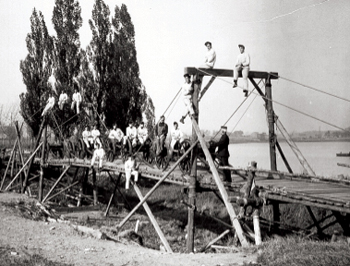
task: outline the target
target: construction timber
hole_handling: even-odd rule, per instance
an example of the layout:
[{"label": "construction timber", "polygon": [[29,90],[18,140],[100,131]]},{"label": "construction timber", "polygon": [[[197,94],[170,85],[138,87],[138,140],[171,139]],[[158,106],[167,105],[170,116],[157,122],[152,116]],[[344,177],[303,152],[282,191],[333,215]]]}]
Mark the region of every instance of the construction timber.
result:
[{"label": "construction timber", "polygon": [[[316,227],[318,234],[334,223],[334,219],[323,227],[319,226],[322,221],[317,220],[310,207],[316,207],[331,211],[333,217],[341,226],[345,235],[350,235],[349,223],[350,219],[350,181],[330,179],[316,176],[313,170],[290,137],[273,109],[272,90],[271,81],[278,79],[278,73],[272,72],[250,71],[248,78],[254,88],[264,101],[267,114],[269,136],[270,170],[256,168],[238,169],[231,166],[219,166],[213,159],[200,130],[198,112],[190,118],[192,125],[191,147],[175,162],[170,162],[166,169],[159,169],[146,162],[140,164],[138,171],[141,178],[157,181],[155,185],[146,195],[142,195],[137,185],[133,184],[140,201],[118,225],[119,230],[142,205],[147,213],[166,250],[172,252],[171,248],[146,202],[152,193],[164,182],[186,187],[188,195],[188,205],[187,246],[187,252],[194,252],[194,235],[195,231],[194,214],[196,207],[196,194],[205,191],[215,191],[224,204],[230,217],[231,224],[227,226],[233,229],[242,246],[249,246],[249,239],[255,241],[257,245],[261,244],[261,237],[258,223],[254,225],[255,236],[249,231],[241,216],[243,207],[238,215],[233,207],[240,202],[256,202],[253,220],[259,221],[259,209],[263,203],[273,205],[273,222],[278,224],[280,220],[280,204],[286,204],[290,203],[304,205],[307,209],[313,222],[308,228]],[[44,202],[75,186],[80,186],[77,198],[79,206],[81,202],[81,197],[90,197],[83,194],[84,184],[89,174],[93,175],[93,203],[97,202],[96,174],[106,173],[108,177],[118,176],[115,188],[106,210],[106,216],[112,200],[121,178],[125,173],[123,160],[117,159],[107,162],[96,172],[97,164],[92,169],[90,159],[67,158],[57,159],[45,155],[46,139],[41,142],[39,136],[33,153],[25,163],[22,158],[22,167],[4,189],[11,189],[11,185],[17,177],[24,177],[23,192],[39,177],[39,192],[38,199]],[[187,67],[183,71],[192,76],[194,82],[193,105],[197,111],[199,102],[211,85],[218,77],[233,78],[233,70],[223,69],[206,69]],[[307,174],[295,174],[289,165],[275,134],[275,125],[279,128]],[[50,191],[44,196],[42,192],[42,186],[44,179],[44,170],[50,168],[62,168],[61,174],[55,182],[50,185]],[[70,169],[74,169],[69,175],[74,175],[70,184],[52,196],[54,190]],[[190,170],[187,174],[177,168],[178,164],[190,155]],[[289,172],[278,172],[276,156],[278,151]],[[258,198],[251,199],[250,190],[254,180],[259,193]],[[232,182],[223,181],[223,170],[232,172]],[[30,172],[32,163],[40,166],[40,174],[36,175]],[[75,178],[79,170],[83,171],[84,178],[79,180]],[[202,84],[205,76],[211,77],[209,81],[202,89]],[[259,87],[257,80],[263,81],[264,87]],[[1,181],[2,190],[6,173]],[[204,157],[200,158],[199,154],[200,148]],[[35,155],[42,148],[41,156]],[[44,131],[44,119],[40,132]],[[19,135],[16,143],[20,143]],[[226,230],[221,236],[227,235]],[[244,197],[241,201],[237,199]]]}]

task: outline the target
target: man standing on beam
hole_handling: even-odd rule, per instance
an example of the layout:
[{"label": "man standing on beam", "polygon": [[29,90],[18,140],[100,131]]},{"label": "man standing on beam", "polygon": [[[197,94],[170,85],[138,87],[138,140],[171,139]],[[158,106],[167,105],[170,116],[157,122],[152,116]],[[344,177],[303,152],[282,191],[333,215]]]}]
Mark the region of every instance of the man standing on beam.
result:
[{"label": "man standing on beam", "polygon": [[250,58],[249,54],[245,52],[245,46],[241,44],[238,45],[240,52],[240,54],[238,55],[236,63],[234,69],[234,74],[233,81],[234,83],[233,88],[237,87],[238,72],[242,70],[242,75],[244,83],[243,88],[243,92],[245,93],[245,97],[249,96],[248,95],[248,76],[250,68]]},{"label": "man standing on beam", "polygon": [[183,86],[182,87],[182,91],[183,99],[186,109],[180,120],[180,122],[184,124],[184,120],[186,117],[188,113],[191,115],[191,116],[195,114],[192,101],[192,97],[193,91],[194,91],[192,82],[189,74],[184,74],[185,82]]}]

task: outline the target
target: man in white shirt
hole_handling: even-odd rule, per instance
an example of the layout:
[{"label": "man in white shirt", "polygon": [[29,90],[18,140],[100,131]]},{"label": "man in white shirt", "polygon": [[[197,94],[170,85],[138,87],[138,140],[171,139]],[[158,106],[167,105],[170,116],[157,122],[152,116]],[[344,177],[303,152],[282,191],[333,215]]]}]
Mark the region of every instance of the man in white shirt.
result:
[{"label": "man in white shirt", "polygon": [[182,131],[178,128],[178,123],[175,121],[173,124],[174,126],[172,130],[171,131],[171,140],[169,152],[168,157],[171,161],[174,149],[176,143],[182,144],[181,143],[183,140],[183,135]]},{"label": "man in white shirt", "polygon": [[62,91],[62,93],[60,95],[58,103],[60,110],[63,110],[64,105],[66,104],[68,100],[68,96],[66,92],[64,91]]},{"label": "man in white shirt", "polygon": [[73,111],[76,106],[76,111],[78,115],[80,112],[80,105],[82,101],[82,98],[80,92],[76,89],[75,88],[74,93],[72,97],[72,103],[71,108]]},{"label": "man in white shirt", "polygon": [[212,43],[208,41],[206,43],[205,41],[205,46],[206,46],[208,50],[205,56],[205,60],[204,65],[199,66],[202,68],[206,68],[211,69],[214,67],[216,60],[216,54],[213,48],[212,47]]},{"label": "man in white shirt", "polygon": [[90,144],[92,140],[91,132],[90,131],[88,126],[86,126],[84,131],[82,133],[83,140],[89,150],[90,147]]},{"label": "man in white shirt", "polygon": [[96,146],[96,148],[93,154],[93,156],[91,162],[91,168],[93,168],[96,160],[98,160],[98,170],[100,170],[102,168],[103,164],[103,160],[105,156],[105,152],[99,143],[97,143]]},{"label": "man in white shirt", "polygon": [[138,176],[139,174],[137,170],[138,167],[137,167],[135,159],[135,156],[130,155],[129,154],[128,159],[125,163],[125,177],[126,175],[125,189],[129,189],[130,179],[131,179],[131,175],[134,175],[134,181],[137,182],[138,180]]},{"label": "man in white shirt", "polygon": [[237,87],[238,71],[242,71],[242,77],[244,82],[243,89],[244,94],[245,92],[245,97],[249,96],[248,95],[248,76],[250,68],[250,58],[249,54],[245,52],[245,46],[241,44],[238,45],[240,52],[240,54],[238,55],[236,63],[234,69],[234,75],[233,79],[234,83],[233,88]]},{"label": "man in white shirt", "polygon": [[49,93],[49,97],[47,101],[47,103],[42,113],[42,116],[45,116],[48,111],[52,109],[55,103],[55,99],[53,95],[51,94],[53,93]]},{"label": "man in white shirt", "polygon": [[125,147],[127,141],[129,140],[131,143],[133,147],[135,147],[137,143],[137,138],[136,140],[137,134],[137,130],[133,123],[134,122],[130,122],[128,127],[126,129],[126,136],[124,136],[124,141],[123,143]]},{"label": "man in white shirt", "polygon": [[185,119],[187,114],[194,115],[195,113],[193,107],[192,99],[193,89],[192,83],[190,79],[190,75],[188,74],[184,74],[185,82],[182,87],[182,91],[183,99],[186,109],[180,120],[181,123],[184,123],[184,119]]},{"label": "man in white shirt", "polygon": [[144,128],[144,122],[141,122],[140,125],[137,130],[137,134],[139,142],[143,145],[146,140],[147,140],[148,136],[148,130],[145,126]]},{"label": "man in white shirt", "polygon": [[92,139],[94,144],[95,144],[95,148],[96,146],[97,142],[101,147],[102,145],[100,138],[100,131],[98,130],[96,124],[95,126],[94,124],[93,129],[91,132]]},{"label": "man in white shirt", "polygon": [[115,155],[115,147],[116,143],[119,143],[124,138],[124,134],[121,129],[117,128],[117,124],[115,124],[114,123],[113,128],[109,133],[108,138],[111,139],[111,140],[113,144],[113,152]]}]

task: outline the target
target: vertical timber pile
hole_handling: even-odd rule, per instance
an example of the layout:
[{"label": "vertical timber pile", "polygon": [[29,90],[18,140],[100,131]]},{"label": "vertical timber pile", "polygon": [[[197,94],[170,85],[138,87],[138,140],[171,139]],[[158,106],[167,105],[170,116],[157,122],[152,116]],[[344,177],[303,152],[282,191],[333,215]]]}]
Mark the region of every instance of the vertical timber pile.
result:
[{"label": "vertical timber pile", "polygon": [[277,171],[276,154],[276,138],[274,128],[274,114],[272,102],[272,93],[270,75],[266,80],[265,87],[267,102],[267,107],[266,105],[268,120],[269,130],[269,134],[270,154],[270,166],[272,171]]},{"label": "vertical timber pile", "polygon": [[[190,176],[188,194],[189,201],[188,203],[191,207],[188,208],[188,213],[187,236],[187,252],[190,253],[194,251],[194,234],[195,230],[194,223],[194,218],[196,202],[196,194],[197,172],[197,160],[198,148],[199,147],[195,146],[192,151],[191,161],[192,165]],[[193,106],[195,113],[194,118],[198,124],[199,110],[199,103],[198,99],[200,92],[201,85],[203,77],[202,75],[196,74],[192,76],[193,88],[194,89],[192,98]],[[192,127],[192,144],[199,140],[194,129]]]},{"label": "vertical timber pile", "polygon": [[44,171],[45,155],[46,149],[45,151],[47,140],[47,126],[45,126],[43,133],[43,143],[41,156],[40,163],[40,174],[39,178],[38,195],[38,200],[41,202],[43,198],[43,187]]},{"label": "vertical timber pile", "polygon": [[[275,122],[275,118],[272,101],[272,93],[270,76],[267,77],[265,84],[265,89],[267,101],[266,102],[266,106],[268,119],[269,131],[270,156],[270,166],[272,171],[277,171],[276,152],[276,138],[274,128]],[[280,222],[280,215],[279,204],[280,203],[276,202],[272,204],[273,208],[273,220],[276,222]]]}]

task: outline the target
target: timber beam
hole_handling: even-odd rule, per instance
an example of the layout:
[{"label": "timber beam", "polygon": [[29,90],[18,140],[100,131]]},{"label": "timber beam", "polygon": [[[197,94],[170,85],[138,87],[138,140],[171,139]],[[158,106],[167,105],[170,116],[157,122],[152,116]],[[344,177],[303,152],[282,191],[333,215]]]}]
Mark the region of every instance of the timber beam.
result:
[{"label": "timber beam", "polygon": [[[211,69],[201,68],[191,67],[187,67],[184,69],[184,73],[188,73],[190,75],[195,75],[199,73],[202,75],[206,76],[225,77],[233,77],[233,70],[229,69],[215,69],[217,68]],[[249,71],[249,73],[248,77],[250,78],[263,79],[268,79],[266,78],[273,79],[278,79],[278,73],[276,72],[271,72],[257,71]],[[239,77],[242,77],[241,72],[239,72]]]}]

